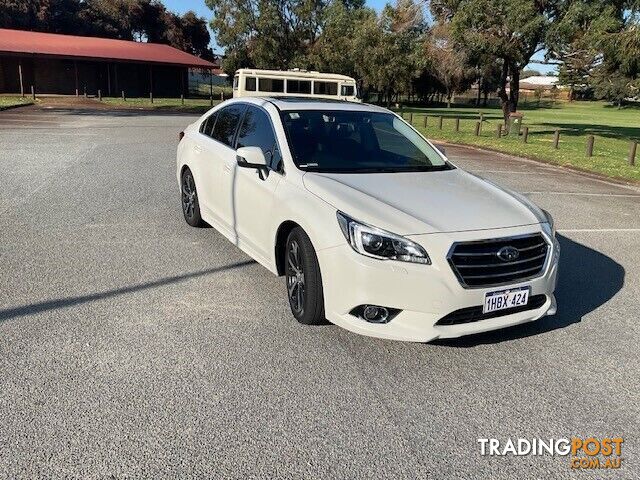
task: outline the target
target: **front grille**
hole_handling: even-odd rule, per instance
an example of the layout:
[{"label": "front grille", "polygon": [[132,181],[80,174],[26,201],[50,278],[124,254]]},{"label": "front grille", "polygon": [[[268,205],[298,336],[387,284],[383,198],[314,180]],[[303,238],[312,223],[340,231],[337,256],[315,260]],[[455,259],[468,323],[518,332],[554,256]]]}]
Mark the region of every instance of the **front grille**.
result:
[{"label": "front grille", "polygon": [[484,314],[482,306],[477,306],[460,309],[453,312],[440,319],[435,325],[445,325],[445,326],[469,323],[512,314],[524,311],[533,310],[541,307],[546,302],[547,296],[543,294],[530,297],[528,303],[525,305],[508,309],[496,311]]},{"label": "front grille", "polygon": [[[538,233],[528,235],[498,239],[456,243],[452,248],[448,256],[449,263],[462,285],[469,288],[503,285],[513,283],[535,277],[542,273],[548,252],[548,245],[543,236]],[[512,247],[517,250],[517,258],[510,260],[501,259],[497,254],[504,247]]]}]

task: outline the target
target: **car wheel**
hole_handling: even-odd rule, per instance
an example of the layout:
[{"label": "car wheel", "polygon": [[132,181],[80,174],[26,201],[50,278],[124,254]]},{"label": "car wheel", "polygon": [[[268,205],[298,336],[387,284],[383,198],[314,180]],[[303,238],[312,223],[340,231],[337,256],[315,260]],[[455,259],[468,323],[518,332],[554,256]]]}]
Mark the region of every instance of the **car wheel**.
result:
[{"label": "car wheel", "polygon": [[285,254],[285,273],[288,298],[292,314],[300,323],[308,325],[317,325],[325,323],[324,312],[324,302],[321,275],[319,266],[314,248],[308,236],[300,227],[296,227],[290,233],[287,238]]},{"label": "car wheel", "polygon": [[195,183],[192,172],[188,168],[183,171],[181,179],[181,187],[182,207],[185,220],[190,226],[197,227],[202,227],[206,225],[201,216]]}]

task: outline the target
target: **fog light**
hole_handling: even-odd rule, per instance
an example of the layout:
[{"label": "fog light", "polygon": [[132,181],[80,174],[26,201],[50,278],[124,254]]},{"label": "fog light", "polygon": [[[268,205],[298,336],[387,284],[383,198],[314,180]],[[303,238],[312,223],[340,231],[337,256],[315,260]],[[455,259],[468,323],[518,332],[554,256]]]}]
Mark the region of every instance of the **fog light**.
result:
[{"label": "fog light", "polygon": [[375,323],[382,324],[387,323],[393,319],[401,310],[373,305],[361,305],[351,310],[351,315],[357,316],[357,317],[370,323]]},{"label": "fog light", "polygon": [[387,309],[383,307],[379,307],[371,305],[367,305],[364,309],[363,314],[364,319],[369,322],[378,323],[384,323],[387,321],[389,314]]}]

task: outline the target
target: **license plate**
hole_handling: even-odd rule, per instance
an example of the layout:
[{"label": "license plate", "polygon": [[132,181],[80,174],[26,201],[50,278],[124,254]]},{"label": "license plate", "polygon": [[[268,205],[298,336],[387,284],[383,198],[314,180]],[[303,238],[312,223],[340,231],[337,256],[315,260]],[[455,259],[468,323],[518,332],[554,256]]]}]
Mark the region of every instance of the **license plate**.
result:
[{"label": "license plate", "polygon": [[491,292],[486,293],[483,308],[483,313],[488,313],[520,306],[526,305],[528,301],[530,291],[530,287],[520,287],[511,289]]}]

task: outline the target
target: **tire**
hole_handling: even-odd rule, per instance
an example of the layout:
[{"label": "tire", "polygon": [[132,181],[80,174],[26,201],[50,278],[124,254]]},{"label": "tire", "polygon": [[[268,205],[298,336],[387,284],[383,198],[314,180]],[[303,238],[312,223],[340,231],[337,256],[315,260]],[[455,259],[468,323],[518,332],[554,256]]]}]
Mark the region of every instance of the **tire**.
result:
[{"label": "tire", "polygon": [[307,325],[318,325],[326,323],[324,315],[324,301],[321,274],[314,247],[309,238],[302,228],[296,227],[288,234],[285,251],[285,274],[287,293],[292,314],[301,323]]},{"label": "tire", "polygon": [[186,167],[181,176],[181,201],[183,213],[186,223],[193,227],[203,227],[207,225],[202,219],[200,211],[196,187],[192,172]]}]

